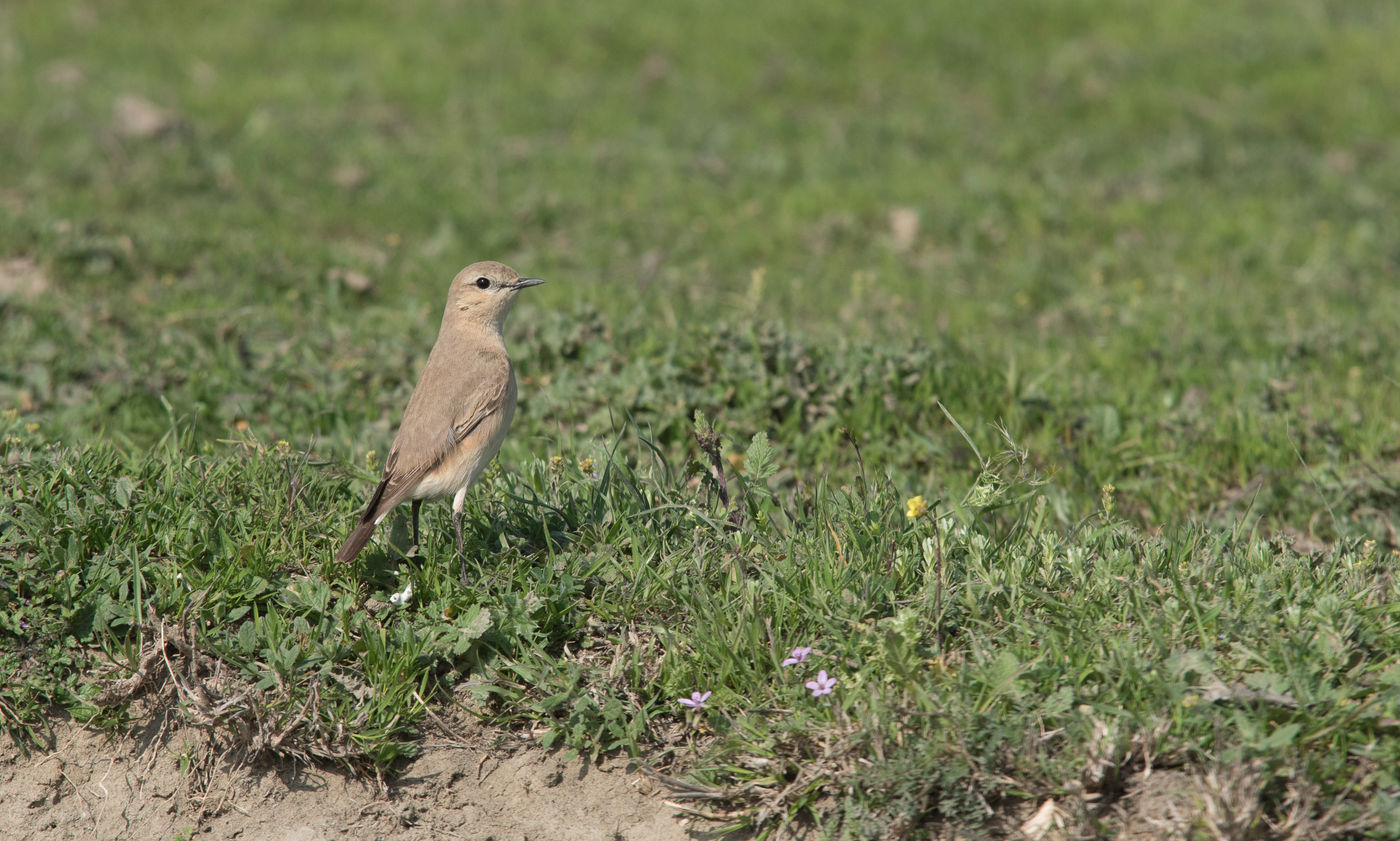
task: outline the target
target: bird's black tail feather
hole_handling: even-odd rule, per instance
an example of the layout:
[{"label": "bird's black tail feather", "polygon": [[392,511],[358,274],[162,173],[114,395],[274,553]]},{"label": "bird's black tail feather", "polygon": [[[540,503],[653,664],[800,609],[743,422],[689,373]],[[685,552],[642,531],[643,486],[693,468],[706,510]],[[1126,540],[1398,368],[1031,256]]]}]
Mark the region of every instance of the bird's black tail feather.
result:
[{"label": "bird's black tail feather", "polygon": [[334,557],[334,563],[348,563],[352,561],[358,556],[370,539],[377,524],[371,519],[363,519],[356,526],[349,535],[343,545]]},{"label": "bird's black tail feather", "polygon": [[368,542],[373,533],[379,519],[378,512],[389,484],[389,478],[387,474],[380,482],[361,516],[360,520],[334,558],[334,563],[348,563],[354,560]]}]

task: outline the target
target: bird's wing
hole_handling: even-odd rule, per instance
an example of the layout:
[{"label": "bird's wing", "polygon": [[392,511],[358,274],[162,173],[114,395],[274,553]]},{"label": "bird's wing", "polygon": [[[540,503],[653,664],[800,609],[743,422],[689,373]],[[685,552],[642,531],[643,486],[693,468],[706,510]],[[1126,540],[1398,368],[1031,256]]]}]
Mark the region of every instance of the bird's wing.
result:
[{"label": "bird's wing", "polygon": [[[403,420],[386,460],[383,476],[361,519],[374,520],[409,496],[425,476],[439,466],[446,457],[489,417],[501,411],[513,375],[509,359],[504,352],[487,351],[465,361],[457,354],[432,354],[405,411]],[[470,366],[464,370],[458,366],[464,361]]]}]

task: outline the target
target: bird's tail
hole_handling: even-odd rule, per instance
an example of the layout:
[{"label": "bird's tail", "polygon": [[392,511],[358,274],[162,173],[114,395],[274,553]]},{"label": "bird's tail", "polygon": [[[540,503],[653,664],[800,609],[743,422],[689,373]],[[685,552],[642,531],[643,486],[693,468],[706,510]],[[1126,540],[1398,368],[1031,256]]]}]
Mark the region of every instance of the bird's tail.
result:
[{"label": "bird's tail", "polygon": [[358,523],[335,556],[333,563],[349,563],[357,557],[369,540],[380,518],[375,515],[380,509],[391,479],[387,474],[382,478],[364,511]]},{"label": "bird's tail", "polygon": [[358,556],[373,534],[376,524],[372,518],[364,518],[354,528],[334,558],[334,563],[348,563],[352,561]]}]

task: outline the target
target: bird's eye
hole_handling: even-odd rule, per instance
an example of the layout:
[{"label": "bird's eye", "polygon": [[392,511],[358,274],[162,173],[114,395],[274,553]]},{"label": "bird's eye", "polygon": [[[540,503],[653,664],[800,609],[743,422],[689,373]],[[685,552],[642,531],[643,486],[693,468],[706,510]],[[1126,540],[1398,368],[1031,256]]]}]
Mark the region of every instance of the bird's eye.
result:
[{"label": "bird's eye", "polygon": [[490,287],[491,281],[485,277],[478,277],[475,282],[476,288],[484,290]]}]

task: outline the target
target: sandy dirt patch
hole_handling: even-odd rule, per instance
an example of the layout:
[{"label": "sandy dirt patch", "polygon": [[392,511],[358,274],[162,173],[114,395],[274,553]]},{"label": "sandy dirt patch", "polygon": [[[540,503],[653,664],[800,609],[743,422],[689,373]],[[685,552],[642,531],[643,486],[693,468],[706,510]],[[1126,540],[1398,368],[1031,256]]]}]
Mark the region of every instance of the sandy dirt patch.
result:
[{"label": "sandy dirt patch", "polygon": [[378,839],[472,839],[476,841],[696,841],[712,827],[693,825],[664,802],[665,791],[623,759],[595,764],[533,747],[484,747],[479,744],[425,742],[423,752],[382,792],[374,782],[322,768],[288,764],[240,764],[213,753],[202,730],[152,723],[117,738],[67,722],[55,725],[51,749],[25,755],[7,740],[0,754],[0,839],[237,839],[241,841],[300,841]]}]

